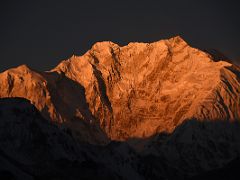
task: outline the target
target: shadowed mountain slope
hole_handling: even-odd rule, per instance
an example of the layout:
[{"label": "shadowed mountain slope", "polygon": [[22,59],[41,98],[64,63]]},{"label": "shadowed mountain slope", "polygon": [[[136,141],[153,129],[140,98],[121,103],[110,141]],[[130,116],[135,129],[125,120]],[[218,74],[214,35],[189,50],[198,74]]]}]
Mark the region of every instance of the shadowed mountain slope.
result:
[{"label": "shadowed mountain slope", "polygon": [[[183,179],[206,177],[208,174],[212,177],[217,177],[216,172],[220,171],[233,172],[231,167],[238,168],[239,166],[238,160],[240,156],[240,125],[238,121],[231,122],[227,121],[206,121],[201,122],[194,119],[185,122],[179,126],[171,133],[156,134],[152,137],[135,139],[135,145],[131,142],[111,142],[107,145],[103,146],[98,146],[76,141],[72,136],[70,130],[60,128],[42,117],[38,110],[27,100],[19,98],[5,98],[0,100],[0,178],[3,179],[63,179],[104,179],[127,180]],[[142,148],[138,148],[140,144]]]}]

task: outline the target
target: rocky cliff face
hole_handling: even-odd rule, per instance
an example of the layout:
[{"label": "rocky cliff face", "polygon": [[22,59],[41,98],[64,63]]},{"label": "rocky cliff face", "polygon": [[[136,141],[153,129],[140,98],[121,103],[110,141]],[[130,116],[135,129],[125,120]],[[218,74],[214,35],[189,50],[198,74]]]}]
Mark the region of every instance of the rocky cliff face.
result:
[{"label": "rocky cliff face", "polygon": [[82,56],[74,56],[62,62],[49,72],[40,72],[34,71],[25,66],[8,70],[0,74],[0,97],[23,97],[28,99],[40,110],[44,117],[65,124],[72,129],[79,138],[95,143],[102,143],[107,142],[109,138],[113,140],[123,140],[131,138],[145,138],[161,132],[171,132],[186,119],[190,118],[216,120],[231,120],[240,118],[240,71],[239,67],[224,61],[215,62],[212,56],[202,51],[191,47],[180,37],[176,37],[152,43],[131,43],[125,46],[121,47],[111,42],[98,42]]}]

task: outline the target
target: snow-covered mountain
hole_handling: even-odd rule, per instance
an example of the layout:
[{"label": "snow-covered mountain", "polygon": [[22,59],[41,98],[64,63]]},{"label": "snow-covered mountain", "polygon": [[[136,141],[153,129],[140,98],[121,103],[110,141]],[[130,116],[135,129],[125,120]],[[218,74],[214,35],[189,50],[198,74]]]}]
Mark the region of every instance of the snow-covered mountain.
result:
[{"label": "snow-covered mountain", "polygon": [[217,62],[214,56],[190,46],[180,37],[178,36],[173,38],[152,43],[130,43],[123,47],[111,42],[98,42],[82,56],[73,56],[69,59],[62,62],[53,69],[47,72],[37,72],[24,65],[6,71],[0,74],[0,97],[23,97],[30,100],[37,108],[45,118],[63,124],[72,130],[74,136],[80,140],[102,145],[112,140],[124,140],[134,138],[145,138],[164,132],[170,133],[187,119],[194,118],[201,121],[205,119],[212,120],[229,120],[240,119],[240,71],[239,67],[218,58]]}]

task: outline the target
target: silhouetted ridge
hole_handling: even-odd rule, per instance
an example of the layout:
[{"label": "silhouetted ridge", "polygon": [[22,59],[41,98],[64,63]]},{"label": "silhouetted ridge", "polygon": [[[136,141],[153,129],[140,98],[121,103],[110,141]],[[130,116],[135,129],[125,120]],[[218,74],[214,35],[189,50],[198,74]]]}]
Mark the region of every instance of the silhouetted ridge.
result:
[{"label": "silhouetted ridge", "polygon": [[231,173],[236,174],[235,169],[239,167],[240,141],[240,125],[238,121],[199,121],[195,119],[186,120],[171,133],[154,134],[152,137],[135,139],[135,143],[131,142],[112,142],[105,146],[98,146],[85,143],[80,143],[71,137],[71,132],[61,129],[57,126],[43,118],[35,107],[27,100],[20,98],[5,98],[0,100],[0,177],[16,179],[104,179],[113,179],[117,180],[124,179],[137,179],[141,180],[148,179],[183,179],[207,177],[219,177],[218,172],[226,172],[228,176],[220,176],[223,177],[232,177]]}]

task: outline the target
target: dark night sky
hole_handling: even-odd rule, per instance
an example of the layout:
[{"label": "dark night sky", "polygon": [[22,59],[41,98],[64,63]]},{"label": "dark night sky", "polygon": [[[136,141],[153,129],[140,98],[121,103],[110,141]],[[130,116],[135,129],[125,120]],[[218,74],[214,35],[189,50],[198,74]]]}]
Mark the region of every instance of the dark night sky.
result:
[{"label": "dark night sky", "polygon": [[60,1],[49,0],[48,2],[31,0],[27,1],[22,0],[14,1],[9,0],[0,2],[0,50],[1,56],[0,71],[22,64],[26,64],[35,69],[42,70],[48,70],[58,64],[61,60],[66,59],[73,54],[81,55],[93,45],[97,41],[109,40],[121,45],[125,45],[132,41],[149,42],[180,35],[192,46],[200,48],[215,48],[240,64],[240,34],[240,10],[237,1],[225,0],[208,0],[204,1],[196,0],[184,0],[172,1],[150,0],[146,1],[136,0],[113,0],[109,1],[93,0],[84,1],[80,0],[76,1]]}]

